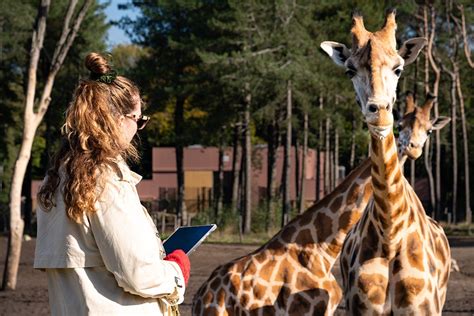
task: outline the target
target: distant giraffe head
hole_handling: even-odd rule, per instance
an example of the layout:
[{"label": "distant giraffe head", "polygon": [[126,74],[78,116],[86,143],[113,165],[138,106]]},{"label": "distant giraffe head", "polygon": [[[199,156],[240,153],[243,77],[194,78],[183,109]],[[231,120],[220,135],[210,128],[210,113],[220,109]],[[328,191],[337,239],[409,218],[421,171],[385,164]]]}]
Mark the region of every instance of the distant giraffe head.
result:
[{"label": "distant giraffe head", "polygon": [[352,38],[352,46],[350,50],[343,44],[327,41],[321,43],[321,47],[332,59],[336,64],[346,68],[346,73],[353,83],[356,93],[356,99],[368,124],[372,134],[379,136],[385,136],[392,127],[393,121],[392,111],[396,98],[396,89],[398,81],[404,67],[414,61],[427,41],[423,38],[414,38],[407,41],[397,51],[395,34],[397,26],[395,19],[395,10],[389,10],[386,15],[385,22],[383,28],[376,32],[370,32],[365,29],[362,16],[358,14],[353,14],[352,21],[353,25],[351,30]]},{"label": "distant giraffe head", "polygon": [[416,159],[420,157],[422,153],[423,147],[427,139],[433,130],[441,130],[446,124],[450,122],[451,118],[442,116],[431,119],[430,114],[433,104],[437,98],[431,94],[427,94],[424,105],[419,106],[415,103],[414,98],[412,93],[408,92],[406,98],[406,106],[404,115],[398,121],[396,125],[399,131],[398,144],[399,157],[407,156],[411,159]]}]

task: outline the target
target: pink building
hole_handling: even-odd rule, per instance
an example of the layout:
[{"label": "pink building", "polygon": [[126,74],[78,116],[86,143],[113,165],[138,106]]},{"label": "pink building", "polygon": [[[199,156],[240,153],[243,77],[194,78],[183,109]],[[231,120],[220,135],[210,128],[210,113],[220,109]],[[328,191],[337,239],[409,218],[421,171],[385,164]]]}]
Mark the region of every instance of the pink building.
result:
[{"label": "pink building", "polygon": [[[185,204],[188,212],[195,212],[202,207],[206,207],[212,200],[213,189],[218,175],[218,148],[214,147],[191,146],[184,149]],[[143,179],[138,185],[137,189],[141,200],[158,204],[158,209],[171,208],[175,199],[177,190],[175,147],[160,147],[152,150],[152,179]],[[267,184],[267,155],[268,149],[266,145],[255,145],[252,150],[252,200],[255,205],[260,201],[265,199]],[[305,185],[305,200],[309,204],[316,200],[316,151],[309,148],[306,160],[307,165],[304,177]],[[229,201],[231,197],[231,189],[233,149],[229,146],[224,153],[224,202]],[[295,147],[291,151],[291,168],[290,197],[292,201],[296,201],[296,178]],[[277,187],[279,189],[282,179],[284,156],[283,146],[277,149],[276,160],[276,177]],[[32,181],[32,197],[35,199],[40,181]],[[323,175],[321,171],[320,184],[320,195],[322,198],[324,183]],[[302,161],[302,151],[299,149],[299,174],[301,175]],[[323,170],[324,156],[321,152],[320,170]],[[240,162],[236,166],[240,171]],[[158,203],[158,201],[166,201],[163,203]]]}]

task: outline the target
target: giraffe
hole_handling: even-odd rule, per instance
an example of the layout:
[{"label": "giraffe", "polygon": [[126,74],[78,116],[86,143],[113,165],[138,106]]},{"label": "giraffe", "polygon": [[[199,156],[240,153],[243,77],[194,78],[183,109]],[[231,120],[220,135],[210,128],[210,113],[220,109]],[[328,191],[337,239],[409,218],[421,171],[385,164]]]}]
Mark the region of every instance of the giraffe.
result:
[{"label": "giraffe", "polygon": [[[333,275],[331,270],[340,252],[343,241],[350,228],[357,222],[371,197],[370,171],[371,165],[370,159],[366,159],[332,192],[287,225],[268,242],[252,253],[232,261],[215,269],[209,278],[198,291],[193,301],[193,315],[266,315],[270,314],[289,315],[332,315],[342,297],[342,292]],[[398,122],[404,139],[402,143],[425,142],[419,135],[427,134],[429,126],[416,118],[407,115]],[[401,155],[403,162],[408,154],[411,159],[416,159],[420,156],[412,153],[407,145]]]},{"label": "giraffe", "polygon": [[[443,229],[433,220],[427,216],[420,201],[402,174],[392,127],[393,121],[392,107],[396,99],[396,87],[403,68],[415,59],[427,40],[418,38],[408,40],[397,52],[395,36],[396,27],[395,12],[391,10],[387,13],[383,29],[373,33],[365,29],[362,16],[354,14],[351,32],[353,41],[351,51],[342,44],[331,42],[322,42],[321,47],[338,64],[344,66],[355,87],[356,97],[368,126],[371,139],[371,179],[374,199],[370,201],[360,220],[349,233],[344,243],[340,258],[345,302],[349,314],[380,315],[391,314],[402,315],[440,315],[445,300],[451,262],[450,249]],[[420,150],[415,142],[401,141],[401,145],[408,149],[413,154]],[[420,110],[416,108],[415,113],[420,112],[429,117],[428,106]]]}]

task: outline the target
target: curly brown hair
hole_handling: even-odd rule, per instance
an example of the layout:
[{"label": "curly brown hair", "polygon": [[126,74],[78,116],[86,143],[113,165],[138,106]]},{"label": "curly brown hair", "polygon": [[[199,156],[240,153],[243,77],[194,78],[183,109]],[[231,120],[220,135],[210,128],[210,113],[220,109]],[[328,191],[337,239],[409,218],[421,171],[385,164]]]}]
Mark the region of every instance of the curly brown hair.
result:
[{"label": "curly brown hair", "polygon": [[[62,127],[62,139],[60,148],[52,160],[52,167],[47,171],[47,175],[38,193],[38,201],[43,210],[50,211],[54,205],[55,193],[62,182],[61,189],[66,207],[67,216],[76,222],[81,223],[84,215],[95,212],[94,206],[104,185],[103,180],[100,176],[109,170],[117,170],[117,157],[138,161],[138,152],[133,144],[123,145],[121,131],[117,123],[120,115],[128,114],[136,108],[137,102],[141,102],[139,89],[133,82],[122,76],[117,76],[109,83],[104,83],[97,80],[86,79],[79,82],[74,92],[72,101],[67,109],[65,123]],[[89,53],[85,59],[85,66],[91,73],[90,79],[113,72],[108,62],[103,56],[97,53]]]}]

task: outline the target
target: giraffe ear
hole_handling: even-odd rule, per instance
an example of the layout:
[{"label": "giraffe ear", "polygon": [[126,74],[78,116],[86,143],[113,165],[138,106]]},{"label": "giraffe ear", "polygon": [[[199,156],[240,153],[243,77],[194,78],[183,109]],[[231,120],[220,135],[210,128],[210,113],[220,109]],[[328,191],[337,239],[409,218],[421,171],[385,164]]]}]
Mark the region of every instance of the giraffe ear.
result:
[{"label": "giraffe ear", "polygon": [[440,116],[431,120],[433,130],[439,130],[441,129],[448,124],[451,120],[451,118],[449,117],[444,116]]},{"label": "giraffe ear", "polygon": [[338,65],[340,66],[344,66],[345,62],[350,55],[350,50],[343,44],[342,44],[335,42],[329,41],[325,41],[320,44],[321,49]]},{"label": "giraffe ear", "polygon": [[408,40],[403,43],[402,47],[398,50],[398,54],[405,60],[404,66],[405,64],[405,66],[413,62],[417,57],[423,47],[427,44],[427,40],[425,38],[419,37],[417,38],[413,38]]}]

